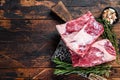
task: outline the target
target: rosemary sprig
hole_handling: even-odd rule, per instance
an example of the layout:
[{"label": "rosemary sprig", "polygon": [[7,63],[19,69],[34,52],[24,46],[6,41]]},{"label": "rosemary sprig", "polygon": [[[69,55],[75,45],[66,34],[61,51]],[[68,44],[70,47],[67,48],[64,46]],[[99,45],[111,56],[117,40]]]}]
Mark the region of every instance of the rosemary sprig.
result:
[{"label": "rosemary sprig", "polygon": [[115,48],[117,54],[116,59],[116,61],[119,65],[119,52],[117,40],[116,35],[112,30],[112,25],[106,20],[97,19],[97,21],[103,24],[104,28],[104,32],[103,33],[102,38],[106,38],[109,39]]},{"label": "rosemary sprig", "polygon": [[[87,68],[77,67],[73,67],[72,64],[65,62],[58,60],[60,59],[55,58],[54,60],[53,58],[53,61],[56,65],[56,70],[55,68],[54,74],[59,75],[63,75],[74,74],[78,74],[86,76],[90,74],[91,73],[96,74],[101,76],[102,75],[107,76],[105,77],[109,77],[110,69],[111,69],[111,65],[106,64],[102,64],[97,66]],[[110,25],[108,21],[99,19],[97,19],[97,21],[103,24],[104,28],[104,34],[103,32],[102,38],[106,38],[109,39],[115,48],[117,54],[117,58],[116,59],[117,63],[119,63],[118,58],[119,60],[119,53],[117,39],[115,34],[112,30],[112,25]]]},{"label": "rosemary sprig", "polygon": [[62,75],[65,74],[63,75],[74,74],[78,74],[87,76],[88,75],[91,73],[93,73],[101,76],[102,75],[106,75],[104,76],[109,77],[109,74],[111,67],[110,65],[104,64],[92,67],[87,68],[77,67],[73,67],[72,64],[65,62],[61,61],[57,58],[56,57],[53,61],[56,65],[56,70],[55,68],[54,74],[58,75]]}]

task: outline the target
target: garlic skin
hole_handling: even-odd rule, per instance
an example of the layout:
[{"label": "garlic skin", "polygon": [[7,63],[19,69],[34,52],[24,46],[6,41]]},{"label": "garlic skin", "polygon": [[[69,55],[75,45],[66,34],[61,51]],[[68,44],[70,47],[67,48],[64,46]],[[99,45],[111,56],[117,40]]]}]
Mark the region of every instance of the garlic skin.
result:
[{"label": "garlic skin", "polygon": [[108,23],[109,21],[111,25],[112,24],[116,21],[117,17],[115,10],[111,8],[107,8],[109,9],[106,9],[103,11],[102,18],[108,21]]}]

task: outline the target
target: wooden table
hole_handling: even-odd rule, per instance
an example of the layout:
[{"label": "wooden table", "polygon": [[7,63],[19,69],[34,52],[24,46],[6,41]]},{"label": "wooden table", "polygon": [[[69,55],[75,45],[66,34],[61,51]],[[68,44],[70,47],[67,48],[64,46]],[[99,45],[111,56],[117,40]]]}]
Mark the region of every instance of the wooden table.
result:
[{"label": "wooden table", "polygon": [[[55,25],[63,23],[64,22],[52,13],[50,8],[58,2],[58,0],[0,0],[0,80],[38,80],[36,79],[43,80],[87,80],[77,75],[59,76],[53,75],[53,71],[54,67],[52,62],[51,61],[51,57],[53,54],[60,39],[60,37],[57,31],[56,30]],[[62,0],[74,18],[76,18],[87,11],[91,11],[95,17],[98,17],[103,9],[108,6],[111,6],[118,10],[120,17],[120,0]],[[110,62],[113,66],[111,74],[109,79],[107,80],[120,80],[120,65],[119,65],[114,62]],[[120,39],[120,22],[116,24],[115,24],[113,28],[117,35],[117,38]]]}]

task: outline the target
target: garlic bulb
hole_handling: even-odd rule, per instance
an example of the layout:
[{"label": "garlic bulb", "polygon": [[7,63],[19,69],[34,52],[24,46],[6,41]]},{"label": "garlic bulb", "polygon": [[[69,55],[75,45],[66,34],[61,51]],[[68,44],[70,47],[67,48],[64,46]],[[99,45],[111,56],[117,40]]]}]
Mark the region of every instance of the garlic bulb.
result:
[{"label": "garlic bulb", "polygon": [[112,24],[117,21],[115,20],[118,20],[117,15],[117,11],[116,13],[115,9],[109,7],[109,8],[104,9],[102,15],[102,19],[104,19],[110,22],[110,24]]}]

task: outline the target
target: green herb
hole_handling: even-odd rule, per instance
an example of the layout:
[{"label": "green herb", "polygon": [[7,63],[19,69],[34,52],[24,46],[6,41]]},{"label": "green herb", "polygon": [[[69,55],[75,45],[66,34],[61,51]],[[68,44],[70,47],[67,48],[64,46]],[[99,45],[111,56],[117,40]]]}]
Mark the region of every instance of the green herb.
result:
[{"label": "green herb", "polygon": [[115,33],[112,31],[112,25],[106,20],[97,19],[97,21],[98,21],[103,24],[104,28],[104,32],[102,36],[104,38],[105,38],[109,39],[115,48],[117,54],[116,59],[117,63],[119,63],[119,52],[117,40]]},{"label": "green herb", "polygon": [[[77,67],[73,67],[72,64],[65,62],[58,60],[60,59],[55,58],[54,60],[53,58],[53,61],[56,65],[56,70],[55,68],[54,74],[58,75],[62,75],[75,74],[89,75],[91,73],[96,74],[101,76],[102,75],[107,76],[105,77],[109,77],[109,73],[110,73],[111,66],[107,64],[103,64],[96,66],[87,68]],[[102,36],[102,38],[105,38],[109,39],[115,48],[117,55],[116,61],[118,62],[119,57],[119,53],[117,39],[115,34],[112,30],[112,26],[109,22],[105,20],[98,19],[96,20],[103,24],[104,28],[104,32]]]},{"label": "green herb", "polygon": [[85,68],[77,67],[73,67],[72,64],[65,62],[61,61],[57,58],[56,57],[53,61],[56,65],[56,70],[55,68],[54,74],[58,75],[62,75],[65,74],[63,75],[73,74],[77,74],[90,75],[88,74],[93,73],[101,76],[102,75],[106,75],[104,76],[109,77],[109,74],[111,67],[110,65],[104,64],[93,67]]}]

